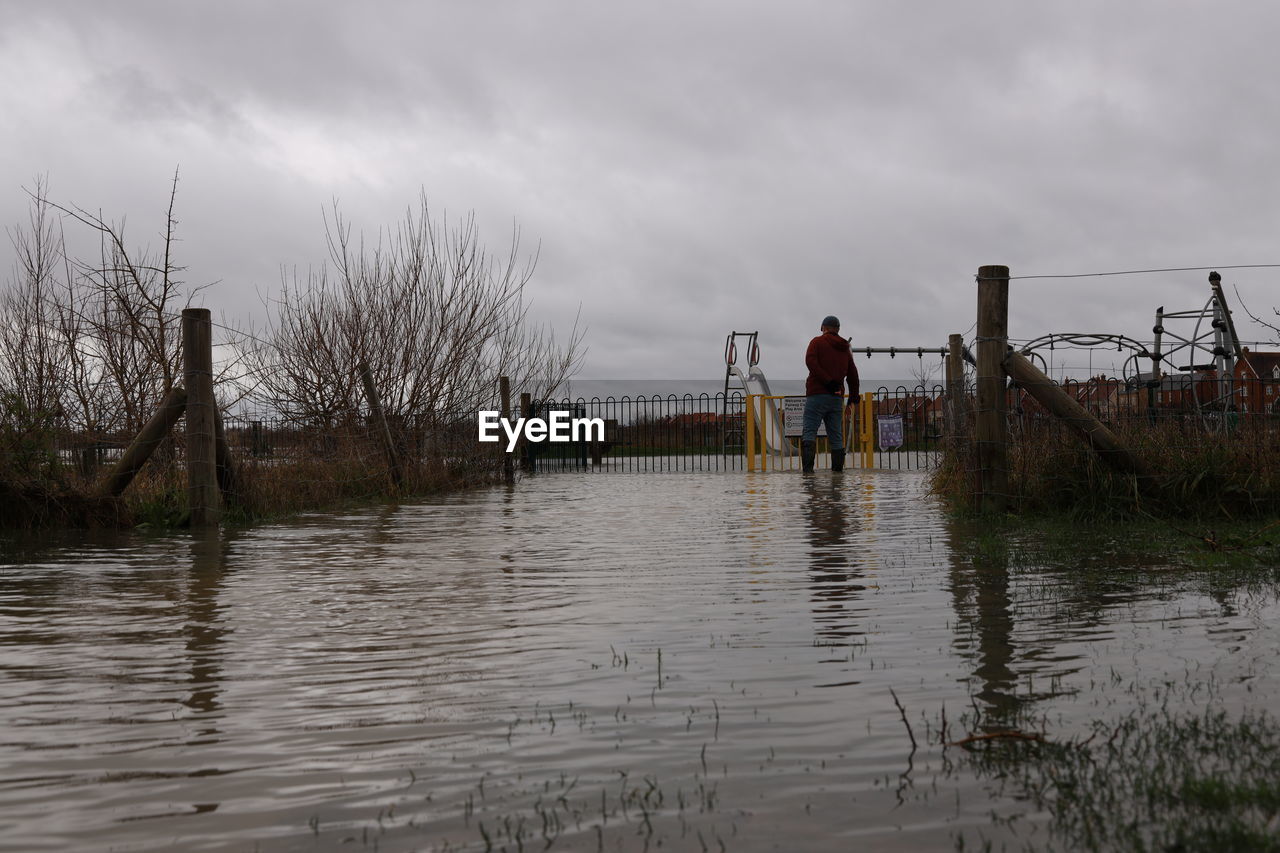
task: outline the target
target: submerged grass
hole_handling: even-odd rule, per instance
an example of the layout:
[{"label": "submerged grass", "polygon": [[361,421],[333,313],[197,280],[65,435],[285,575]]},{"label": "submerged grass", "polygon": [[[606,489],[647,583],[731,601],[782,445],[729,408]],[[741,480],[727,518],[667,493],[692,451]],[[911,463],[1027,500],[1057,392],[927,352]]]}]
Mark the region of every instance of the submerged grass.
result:
[{"label": "submerged grass", "polygon": [[1061,516],[1010,515],[999,519],[972,519],[957,512],[950,521],[951,543],[958,555],[969,560],[997,560],[1006,567],[1037,572],[1045,569],[1065,571],[1082,583],[1093,577],[1109,583],[1127,576],[1150,579],[1153,574],[1187,571],[1214,587],[1251,586],[1261,583],[1280,583],[1280,522],[1261,519],[1172,519],[1143,516],[1127,521],[1088,522]]},{"label": "submerged grass", "polygon": [[[1198,712],[1175,712],[1163,707],[1138,709],[1117,721],[1096,721],[1087,737],[1063,744],[1015,739],[991,742],[973,751],[972,762],[981,774],[998,779],[1006,791],[1049,813],[1048,837],[1030,840],[1026,849],[1100,851],[1280,851],[1280,721],[1267,713],[1246,711],[1235,715],[1213,705]],[[959,850],[970,846],[962,836],[956,840]]]},{"label": "submerged grass", "polygon": [[[1280,720],[1251,700],[1254,682],[1228,702],[1210,670],[1189,659],[1186,677],[1093,672],[1079,696],[1092,698],[1097,716],[1055,733],[1056,718],[1043,713],[1045,693],[1019,695],[1002,703],[978,705],[960,723],[970,733],[1022,732],[1037,738],[995,736],[965,744],[958,764],[991,784],[993,797],[1014,805],[1014,815],[993,816],[990,829],[957,831],[956,849],[1094,851],[1280,851]],[[1258,520],[1167,522],[1147,517],[1121,524],[1086,524],[1059,518],[1012,517],[978,522],[957,517],[950,524],[950,543],[976,594],[996,601],[1017,598],[1023,620],[1036,616],[1084,627],[1111,623],[1107,610],[1154,597],[1172,600],[1189,593],[1224,614],[1273,606],[1280,597],[1280,525]],[[1122,711],[1107,695],[1123,690]]]}]

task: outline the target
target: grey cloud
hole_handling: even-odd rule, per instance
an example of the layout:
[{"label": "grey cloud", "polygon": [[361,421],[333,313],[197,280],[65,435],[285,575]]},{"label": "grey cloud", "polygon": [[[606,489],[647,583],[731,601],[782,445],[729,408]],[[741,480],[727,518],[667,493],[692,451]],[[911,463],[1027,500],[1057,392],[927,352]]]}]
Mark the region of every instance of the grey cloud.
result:
[{"label": "grey cloud", "polygon": [[251,125],[229,103],[202,85],[182,79],[167,83],[137,66],[121,66],[99,73],[86,87],[79,100],[87,108],[95,107],[104,111],[113,119],[128,123],[153,123],[179,126],[189,124],[216,137],[228,135],[253,136]]},{"label": "grey cloud", "polygon": [[[532,290],[535,315],[564,326],[581,304],[592,347],[588,376],[716,376],[723,335],[731,328],[759,328],[782,376],[800,372],[792,356],[827,310],[845,315],[849,331],[875,345],[925,345],[972,324],[974,271],[982,263],[1008,263],[1019,273],[1275,261],[1277,96],[1272,85],[1280,65],[1270,42],[1280,11],[1250,3],[855,3],[420,4],[234,3],[199,5],[158,3],[14,4],[0,54],[44,44],[49,76],[78,78],[101,106],[93,115],[72,115],[54,98],[44,110],[10,97],[24,134],[6,144],[0,212],[8,223],[22,219],[19,185],[42,171],[73,201],[143,218],[155,212],[174,164],[183,164],[179,209],[191,281],[222,281],[205,299],[253,315],[257,289],[271,291],[284,267],[323,261],[320,211],[333,197],[370,234],[395,221],[423,187],[438,209],[475,210],[492,244],[505,245],[513,219],[542,257]],[[1155,305],[1203,302],[1203,274],[1017,284],[1011,301],[1016,335],[1064,328],[1142,332]],[[1242,293],[1269,308],[1269,272],[1241,272]]]}]

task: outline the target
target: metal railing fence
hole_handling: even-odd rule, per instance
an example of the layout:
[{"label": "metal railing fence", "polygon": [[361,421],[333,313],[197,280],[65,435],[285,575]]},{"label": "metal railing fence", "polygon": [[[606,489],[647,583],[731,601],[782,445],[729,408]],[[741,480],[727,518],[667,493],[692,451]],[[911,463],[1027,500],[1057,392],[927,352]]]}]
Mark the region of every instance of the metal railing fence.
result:
[{"label": "metal railing fence", "polygon": [[538,471],[577,469],[620,472],[631,471],[709,471],[742,470],[745,458],[745,397],[739,392],[713,394],[588,398],[535,401],[533,415],[542,418],[555,411],[568,412],[572,417],[598,418],[604,421],[604,440],[552,443],[525,443],[526,466]]}]

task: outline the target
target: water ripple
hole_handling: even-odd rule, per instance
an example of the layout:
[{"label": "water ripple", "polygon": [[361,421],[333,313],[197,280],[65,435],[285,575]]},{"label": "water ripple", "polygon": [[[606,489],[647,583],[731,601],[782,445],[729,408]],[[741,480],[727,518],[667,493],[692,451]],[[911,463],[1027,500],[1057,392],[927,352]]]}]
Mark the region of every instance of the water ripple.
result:
[{"label": "water ripple", "polygon": [[[741,849],[949,846],[953,830],[986,822],[990,794],[965,774],[947,773],[930,729],[972,707],[992,716],[1033,708],[1072,730],[1124,692],[1098,693],[1117,676],[1158,679],[1200,665],[1266,696],[1277,613],[1271,598],[1228,606],[1176,581],[1081,588],[1061,566],[1028,566],[947,520],[918,474],[853,471],[842,477],[728,473],[546,476],[421,504],[328,514],[208,538],[86,535],[4,555],[0,567],[0,822],[5,842],[23,850],[172,849],[382,849],[485,849],[484,837],[556,838],[558,849],[640,849],[655,840]],[[891,687],[922,745],[913,755]]]}]

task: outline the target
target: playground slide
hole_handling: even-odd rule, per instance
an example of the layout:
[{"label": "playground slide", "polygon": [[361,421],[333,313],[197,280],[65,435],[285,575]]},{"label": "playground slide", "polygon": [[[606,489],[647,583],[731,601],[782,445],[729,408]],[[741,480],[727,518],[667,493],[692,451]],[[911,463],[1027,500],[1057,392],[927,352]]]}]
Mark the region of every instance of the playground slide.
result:
[{"label": "playground slide", "polygon": [[758,422],[768,424],[765,430],[767,447],[770,452],[787,455],[794,453],[794,449],[784,433],[782,416],[775,399],[763,399],[773,396],[763,372],[755,364],[750,367],[748,374],[744,375],[736,365],[731,365],[730,369],[739,378],[748,395],[760,395],[755,415]]}]

